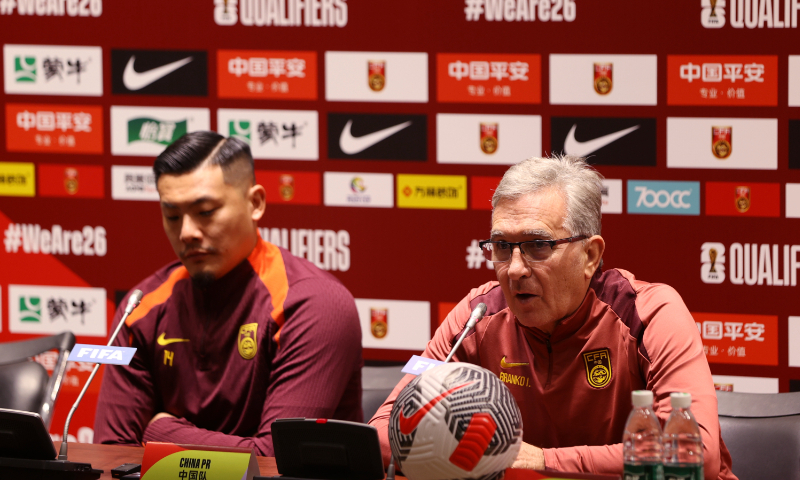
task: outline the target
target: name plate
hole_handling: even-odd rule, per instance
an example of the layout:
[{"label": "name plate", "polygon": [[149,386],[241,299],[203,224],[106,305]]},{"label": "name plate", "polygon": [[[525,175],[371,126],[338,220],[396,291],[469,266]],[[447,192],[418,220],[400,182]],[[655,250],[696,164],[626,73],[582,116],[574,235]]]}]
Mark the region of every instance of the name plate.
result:
[{"label": "name plate", "polygon": [[141,474],[142,480],[251,480],[260,473],[255,454],[252,449],[243,448],[184,445],[156,442],[148,442],[145,446]]},{"label": "name plate", "polygon": [[68,357],[68,361],[78,362],[78,361],[105,364],[128,365],[131,361],[137,349],[136,348],[98,345],[88,344],[76,344]]},{"label": "name plate", "polygon": [[444,363],[443,361],[425,358],[414,354],[401,371],[408,374],[418,375],[424,372]]}]

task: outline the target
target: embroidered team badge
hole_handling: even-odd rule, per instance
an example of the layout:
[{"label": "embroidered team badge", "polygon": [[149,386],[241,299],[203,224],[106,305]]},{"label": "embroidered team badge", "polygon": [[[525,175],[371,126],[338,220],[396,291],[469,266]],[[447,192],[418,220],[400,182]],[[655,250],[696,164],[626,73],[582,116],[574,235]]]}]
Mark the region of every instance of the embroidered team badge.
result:
[{"label": "embroidered team badge", "polygon": [[254,358],[257,352],[257,345],[256,341],[257,335],[257,323],[251,323],[240,326],[238,341],[238,350],[243,359],[248,360]]},{"label": "embroidered team badge", "polygon": [[608,385],[612,377],[612,373],[609,350],[605,348],[583,353],[585,364],[588,384],[592,387],[599,389]]}]

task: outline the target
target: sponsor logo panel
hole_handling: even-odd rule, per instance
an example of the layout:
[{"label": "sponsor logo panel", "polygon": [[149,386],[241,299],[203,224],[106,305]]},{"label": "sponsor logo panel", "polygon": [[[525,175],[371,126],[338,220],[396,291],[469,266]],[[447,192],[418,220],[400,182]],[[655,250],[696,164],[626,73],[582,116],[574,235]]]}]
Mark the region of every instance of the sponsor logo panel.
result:
[{"label": "sponsor logo panel", "polygon": [[208,76],[207,55],[206,51],[134,50],[111,50],[112,92],[116,94],[208,96]]},{"label": "sponsor logo panel", "polygon": [[619,214],[623,213],[623,185],[621,179],[603,179],[601,190],[601,213],[606,214]]},{"label": "sponsor logo panel", "polygon": [[6,104],[6,135],[8,151],[33,152],[96,153],[103,153],[103,121],[102,106],[75,105],[10,104]]},{"label": "sponsor logo panel", "polygon": [[741,376],[713,375],[714,386],[716,390],[727,391],[731,391],[741,393],[761,393],[765,394],[774,393],[779,393],[779,378],[772,378]]},{"label": "sponsor logo panel", "polygon": [[[751,29],[760,28],[797,28],[796,10],[800,9],[797,3],[785,1],[782,9],[780,0],[701,0],[701,25],[706,28],[722,28],[728,24],[734,28],[745,28]],[[731,9],[726,9],[727,5]]]},{"label": "sponsor logo panel", "polygon": [[396,183],[397,193],[397,207],[402,208],[456,209],[465,210],[467,203],[467,181],[466,176],[445,175],[422,175],[398,174]]},{"label": "sponsor logo panel", "polygon": [[778,90],[778,56],[712,55],[669,55],[667,59],[667,105],[738,106],[776,106]]},{"label": "sponsor logo panel", "polygon": [[3,46],[5,89],[5,94],[99,96],[103,95],[102,70],[102,49],[98,47],[42,45],[15,45],[7,44]]},{"label": "sponsor logo panel", "polygon": [[430,303],[423,301],[412,301],[369,299],[357,299],[356,304],[362,328],[362,344],[364,348],[376,348],[410,350],[424,350],[430,338]]},{"label": "sponsor logo panel", "polygon": [[216,24],[222,26],[236,25],[239,21],[244,26],[295,26],[318,27],[346,27],[348,20],[348,5],[345,0],[326,1],[321,3],[308,1],[300,2],[289,0],[214,0],[214,19]]},{"label": "sponsor logo panel", "polygon": [[726,182],[706,182],[705,186],[706,210],[706,215],[737,216],[780,217],[780,184],[774,183]]},{"label": "sponsor logo panel", "polygon": [[328,271],[348,271],[351,265],[350,238],[350,233],[345,230],[304,229],[270,228],[258,228],[262,238],[267,241],[288,250],[295,256],[307,259],[319,268]]},{"label": "sponsor logo panel", "polygon": [[224,98],[317,100],[317,52],[311,51],[227,50],[217,50],[217,59],[218,97]]},{"label": "sponsor logo panel", "polygon": [[700,215],[700,182],[628,180],[627,186],[628,196],[628,202],[627,209],[628,213],[680,215]]},{"label": "sponsor logo panel", "polygon": [[492,115],[470,114],[437,114],[437,162],[455,164],[487,164],[512,165],[532,156],[541,156],[541,116],[533,115]]},{"label": "sponsor logo panel", "polygon": [[113,155],[144,156],[153,157],[158,155],[170,144],[186,133],[210,129],[210,114],[208,109],[202,108],[144,107],[122,106],[111,106],[111,150]]},{"label": "sponsor logo panel", "polygon": [[550,59],[550,104],[627,105],[657,105],[657,66],[656,55],[577,55],[551,54]]},{"label": "sponsor logo panel", "polygon": [[502,177],[494,177],[472,176],[470,179],[470,208],[477,210],[492,210],[492,197]]},{"label": "sponsor logo panel", "polygon": [[7,253],[41,254],[85,256],[97,256],[101,257],[106,255],[108,246],[106,229],[102,226],[91,227],[87,225],[80,229],[70,230],[59,225],[54,225],[50,228],[45,228],[38,224],[21,224],[9,223],[4,233],[4,246]]},{"label": "sponsor logo panel", "polygon": [[800,367],[800,316],[791,316],[788,318],[789,348],[789,367]]},{"label": "sponsor logo panel", "polygon": [[31,197],[35,196],[35,176],[33,163],[0,162],[0,196],[16,196]]},{"label": "sponsor logo panel", "polygon": [[573,22],[576,18],[577,0],[568,0],[548,2],[535,2],[529,3],[525,1],[511,2],[500,0],[464,0],[465,5],[464,9],[466,21],[480,21],[482,16],[488,22],[532,22],[536,21],[545,22]]},{"label": "sponsor logo panel", "polygon": [[159,195],[156,186],[155,176],[152,167],[140,166],[119,166],[115,165],[111,167],[112,190],[111,191],[112,200],[121,200],[159,201]]},{"label": "sponsor logo panel", "polygon": [[8,285],[9,300],[9,331],[13,333],[36,334],[56,334],[68,329],[77,335],[105,337],[107,332],[107,308],[106,290],[102,288],[34,286],[28,285]]},{"label": "sponsor logo panel", "polygon": [[762,315],[703,313],[691,312],[702,338],[704,351],[709,363],[768,365],[778,365],[778,316]]},{"label": "sponsor logo panel", "polygon": [[562,152],[569,155],[587,157],[589,163],[595,165],[656,166],[656,120],[651,118],[600,118],[578,117],[551,117],[551,148],[553,152]]},{"label": "sponsor logo panel", "polygon": [[337,172],[324,172],[324,189],[325,193],[324,202],[326,206],[380,207],[390,208],[394,206],[393,183],[393,174]]},{"label": "sponsor logo panel", "polygon": [[789,119],[789,169],[800,169],[800,120],[793,120]]},{"label": "sponsor logo panel", "polygon": [[320,174],[316,172],[270,171],[255,170],[256,182],[264,187],[266,191],[266,204],[288,204],[317,205],[321,203]]},{"label": "sponsor logo panel", "polygon": [[800,218],[800,183],[786,183],[786,218]]},{"label": "sponsor logo panel", "polygon": [[332,159],[359,159],[427,161],[427,115],[391,115],[369,114],[328,113],[328,157]]},{"label": "sponsor logo panel", "polygon": [[667,117],[667,168],[741,169],[777,170],[778,119],[728,118],[689,118]]},{"label": "sponsor logo panel", "polygon": [[39,195],[45,197],[103,198],[105,193],[104,170],[102,166],[74,165],[48,164],[39,164],[38,170]]},{"label": "sponsor logo panel", "polygon": [[318,128],[318,111],[282,110],[219,109],[217,116],[217,131],[224,136],[235,136],[250,145],[254,159],[315,160],[319,159]]},{"label": "sponsor logo panel", "polygon": [[84,0],[82,1],[72,0],[65,2],[46,2],[20,1],[8,0],[0,2],[0,15],[13,15],[15,8],[20,16],[59,16],[82,17],[101,17],[103,6],[102,0]]},{"label": "sponsor logo panel", "polygon": [[385,102],[409,102],[424,103],[428,102],[428,53],[366,52],[348,52],[326,51],[325,56],[325,77],[326,101]]},{"label": "sponsor logo panel", "polygon": [[788,104],[790,106],[800,106],[800,55],[790,55],[789,57]]},{"label": "sponsor logo panel", "polygon": [[494,103],[537,104],[541,103],[541,55],[505,54],[437,54],[437,100],[441,102],[462,103]]},{"label": "sponsor logo panel", "polygon": [[728,280],[735,285],[760,285],[793,287],[797,285],[798,274],[800,270],[800,245],[789,245],[746,243],[733,243],[728,247],[719,242],[706,242],[701,245],[701,278],[704,283],[713,284],[720,284]]}]

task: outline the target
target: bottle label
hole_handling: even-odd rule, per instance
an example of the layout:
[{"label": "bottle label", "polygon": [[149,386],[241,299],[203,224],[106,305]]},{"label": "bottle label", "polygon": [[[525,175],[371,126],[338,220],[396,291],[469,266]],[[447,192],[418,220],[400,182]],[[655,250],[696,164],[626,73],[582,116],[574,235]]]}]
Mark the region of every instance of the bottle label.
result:
[{"label": "bottle label", "polygon": [[664,472],[661,464],[630,464],[626,463],[624,466],[623,480],[664,480]]},{"label": "bottle label", "polygon": [[702,465],[692,465],[688,466],[670,465],[669,466],[665,465],[663,468],[665,480],[703,480],[704,476],[703,467]]}]

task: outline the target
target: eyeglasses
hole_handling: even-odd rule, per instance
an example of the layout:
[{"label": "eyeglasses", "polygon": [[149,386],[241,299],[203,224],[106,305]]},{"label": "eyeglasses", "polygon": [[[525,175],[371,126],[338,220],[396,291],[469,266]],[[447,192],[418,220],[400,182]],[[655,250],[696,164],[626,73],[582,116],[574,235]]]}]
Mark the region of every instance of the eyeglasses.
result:
[{"label": "eyeglasses", "polygon": [[561,244],[571,243],[588,238],[587,235],[581,235],[555,240],[544,240],[540,239],[528,241],[518,242],[493,241],[489,240],[480,241],[479,244],[485,257],[488,261],[500,263],[509,261],[513,254],[513,250],[516,245],[519,248],[522,255],[528,262],[542,262],[547,260],[551,257],[554,247]]}]

